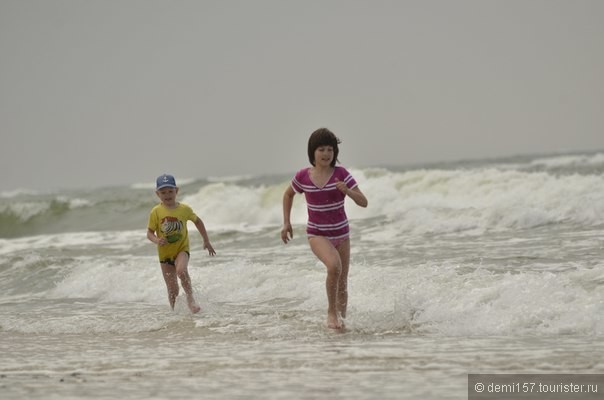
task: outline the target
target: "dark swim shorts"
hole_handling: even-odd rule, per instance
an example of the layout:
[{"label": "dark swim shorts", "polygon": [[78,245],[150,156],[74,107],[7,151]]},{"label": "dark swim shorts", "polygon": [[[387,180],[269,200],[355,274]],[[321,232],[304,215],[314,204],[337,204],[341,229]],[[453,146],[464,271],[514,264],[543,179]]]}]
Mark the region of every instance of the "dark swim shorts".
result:
[{"label": "dark swim shorts", "polygon": [[[170,258],[166,258],[166,259],[160,261],[161,264],[168,264],[174,266],[175,266],[175,259]],[[185,252],[188,256],[190,259],[190,253],[189,251],[185,251]]]}]

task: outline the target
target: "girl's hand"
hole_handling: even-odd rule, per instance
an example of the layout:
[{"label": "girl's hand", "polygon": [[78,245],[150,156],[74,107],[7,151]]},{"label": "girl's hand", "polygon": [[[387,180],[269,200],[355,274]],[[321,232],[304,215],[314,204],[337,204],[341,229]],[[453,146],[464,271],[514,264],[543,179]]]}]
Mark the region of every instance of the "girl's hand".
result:
[{"label": "girl's hand", "polygon": [[293,239],[293,230],[291,224],[292,223],[285,223],[281,231],[281,238],[284,243],[287,244],[289,240]]},{"label": "girl's hand", "polygon": [[343,182],[336,178],[336,188],[341,191],[344,195],[348,195],[349,188],[347,186],[345,182]]},{"label": "girl's hand", "polygon": [[164,237],[160,237],[162,238],[158,238],[157,245],[159,246],[163,246],[167,244],[168,244],[168,242],[166,238]]},{"label": "girl's hand", "polygon": [[336,178],[336,187],[346,196],[351,197],[356,204],[362,207],[367,207],[368,202],[365,196],[361,191],[357,185],[353,189],[349,189],[344,182],[340,181]]}]

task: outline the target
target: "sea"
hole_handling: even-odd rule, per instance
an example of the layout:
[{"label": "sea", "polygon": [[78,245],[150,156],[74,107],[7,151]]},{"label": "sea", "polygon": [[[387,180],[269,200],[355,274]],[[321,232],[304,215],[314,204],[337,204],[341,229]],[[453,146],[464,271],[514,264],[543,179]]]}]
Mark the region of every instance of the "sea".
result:
[{"label": "sea", "polygon": [[283,193],[294,173],[277,176],[199,177],[180,179],[179,200],[190,205],[204,222],[217,255],[210,258],[194,226],[189,225],[191,244],[190,276],[202,311],[192,316],[181,294],[174,311],[170,309],[154,246],[146,238],[147,213],[158,202],[152,180],[119,187],[48,191],[18,190],[0,193],[0,399],[22,399],[467,399],[469,374],[604,374],[604,152],[594,151],[414,165],[363,168],[347,165],[370,203],[364,210],[349,200],[345,206],[351,223],[351,260],[349,280],[349,309],[344,331],[326,328],[325,268],[312,254],[305,236],[306,207],[302,196],[296,196],[293,209],[294,239],[286,245],[280,239]]}]

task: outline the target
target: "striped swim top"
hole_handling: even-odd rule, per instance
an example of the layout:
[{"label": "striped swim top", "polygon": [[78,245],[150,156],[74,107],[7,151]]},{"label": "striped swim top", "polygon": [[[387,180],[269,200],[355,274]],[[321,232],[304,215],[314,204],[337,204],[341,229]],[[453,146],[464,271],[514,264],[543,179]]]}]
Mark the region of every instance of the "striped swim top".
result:
[{"label": "striped swim top", "polygon": [[336,182],[341,181],[346,183],[347,187],[351,189],[357,186],[357,183],[350,173],[343,167],[337,165],[327,183],[323,187],[319,187],[314,184],[310,177],[310,168],[304,168],[297,172],[292,180],[291,185],[295,192],[302,194],[304,193],[307,205],[308,215],[307,232],[308,236],[323,236],[331,240],[335,240],[348,237],[349,233],[349,226],[344,206],[346,196],[336,187]]}]

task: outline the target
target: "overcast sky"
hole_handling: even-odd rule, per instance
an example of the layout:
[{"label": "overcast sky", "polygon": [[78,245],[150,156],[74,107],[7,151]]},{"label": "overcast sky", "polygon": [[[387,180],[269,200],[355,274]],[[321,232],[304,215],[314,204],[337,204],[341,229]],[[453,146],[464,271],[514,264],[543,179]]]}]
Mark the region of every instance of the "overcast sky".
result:
[{"label": "overcast sky", "polygon": [[349,167],[415,163],[524,154],[604,149],[604,1],[598,0],[237,0],[158,1],[151,0],[0,0],[0,162],[3,190],[89,187],[146,182],[167,171],[185,179],[211,176],[290,173],[307,164],[306,151],[308,136],[315,129],[326,125],[342,139],[340,162]]}]

